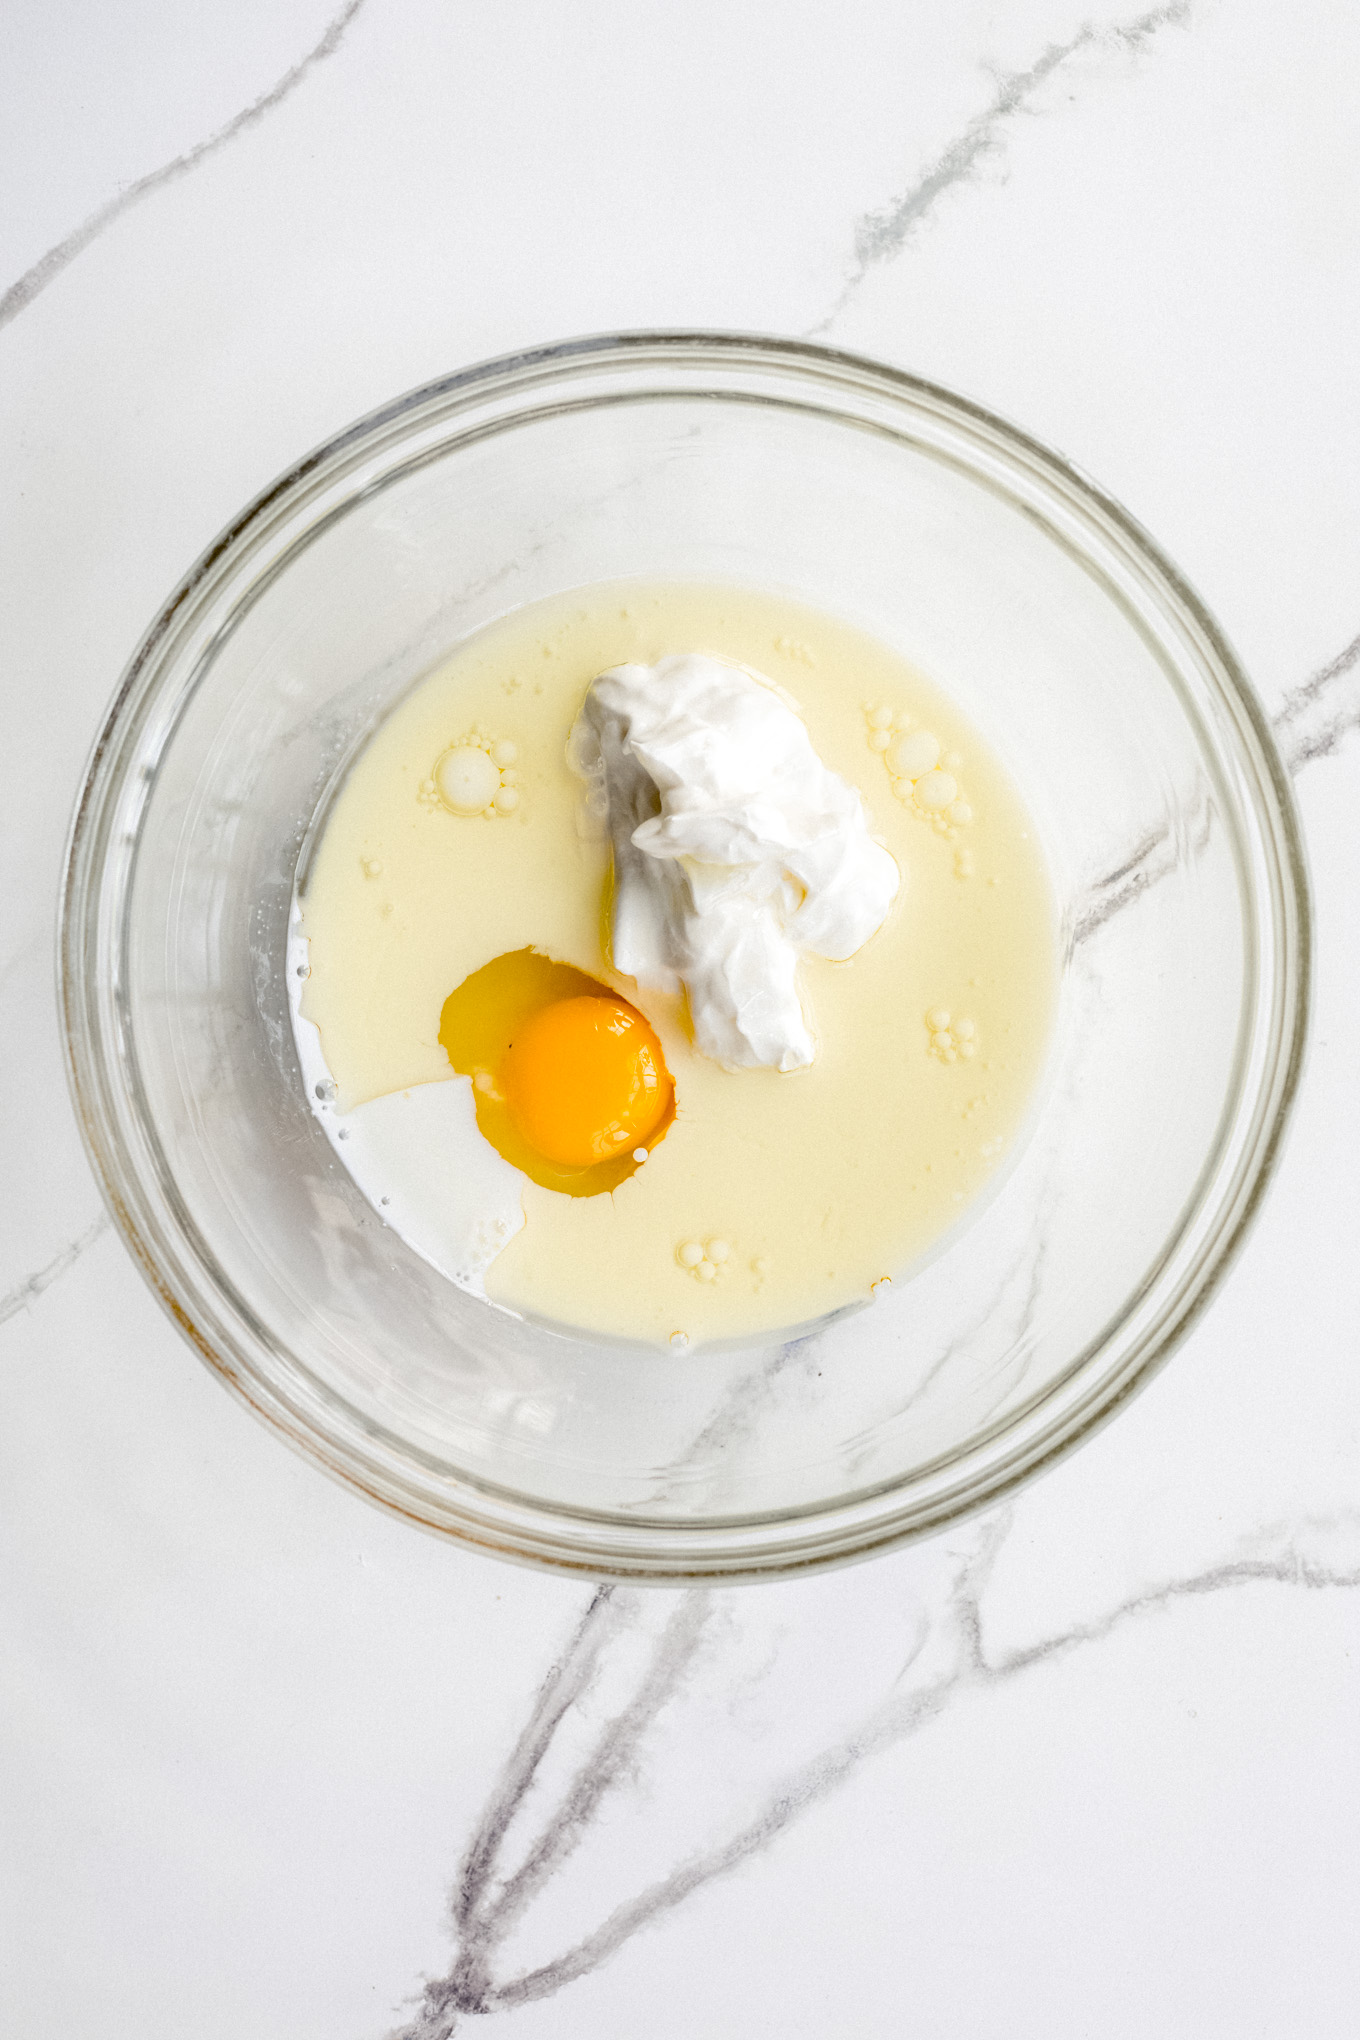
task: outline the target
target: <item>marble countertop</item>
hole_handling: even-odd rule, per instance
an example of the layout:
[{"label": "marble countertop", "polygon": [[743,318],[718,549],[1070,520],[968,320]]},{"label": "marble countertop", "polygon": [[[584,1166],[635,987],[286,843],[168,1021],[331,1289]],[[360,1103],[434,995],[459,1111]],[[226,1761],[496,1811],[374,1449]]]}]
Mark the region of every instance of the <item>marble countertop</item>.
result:
[{"label": "marble countertop", "polygon": [[[1112,0],[884,0],[460,5],[429,0],[237,0],[217,10],[146,0],[53,9],[17,0],[0,77],[0,566],[5,702],[0,978],[5,1184],[0,1243],[0,1805],[0,2030],[30,2040],[444,2040],[457,2029],[519,2040],[899,2040],[1350,2040],[1360,2000],[1360,1256],[1357,1252],[1360,804],[1359,12],[1346,0],[1180,0],[1142,12]],[[567,334],[670,324],[818,335],[954,385],[1064,450],[1151,528],[1214,608],[1274,716],[1305,818],[1320,932],[1311,1060],[1282,1168],[1240,1261],[1175,1360],[1115,1423],[1004,1509],[890,1558],[807,1582],[704,1594],[591,1588],[498,1566],[404,1528],[307,1468],[224,1394],[166,1323],[103,1214],[66,1099],[53,997],[53,917],[65,829],[90,742],[124,660],[178,574],[230,516],[297,453],[392,394],[462,363]]]}]

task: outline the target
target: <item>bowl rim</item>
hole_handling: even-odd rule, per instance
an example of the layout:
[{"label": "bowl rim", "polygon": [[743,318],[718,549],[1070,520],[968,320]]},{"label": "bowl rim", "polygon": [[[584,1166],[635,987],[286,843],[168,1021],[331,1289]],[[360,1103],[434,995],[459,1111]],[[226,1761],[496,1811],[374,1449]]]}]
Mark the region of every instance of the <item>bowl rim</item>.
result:
[{"label": "bowl rim", "polygon": [[[1075,463],[979,403],[908,371],[817,342],[707,329],[658,329],[587,335],[489,358],[407,390],[319,443],[256,495],[201,553],[159,609],[124,670],[90,753],[68,833],[57,928],[58,999],[67,1076],[80,1133],[107,1207],[157,1301],[214,1373],[304,1457],[406,1521],[497,1556],[569,1573],[663,1584],[768,1579],[863,1559],[934,1532],[1011,1494],[1092,1435],[1153,1378],[1206,1308],[1236,1257],[1274,1174],[1303,1067],[1311,999],[1313,934],[1307,862],[1292,786],[1267,717],[1222,629],[1182,574],[1137,520]],[[863,1497],[751,1520],[747,1537],[733,1536],[731,1518],[666,1525],[509,1497],[511,1506],[487,1511],[487,1483],[449,1474],[456,1497],[437,1506],[364,1452],[358,1415],[347,1439],[322,1431],[306,1401],[263,1379],[148,1207],[146,1187],[119,1127],[118,1056],[100,1009],[96,982],[107,874],[117,848],[108,831],[148,715],[176,672],[172,646],[223,583],[305,499],[437,412],[445,419],[489,396],[536,392],[584,368],[698,364],[706,357],[873,391],[906,407],[934,409],[988,434],[1005,455],[1067,491],[1082,511],[1105,523],[1158,587],[1158,608],[1180,611],[1203,641],[1235,717],[1236,763],[1255,766],[1250,776],[1277,894],[1273,1049],[1256,1083],[1257,1124],[1226,1213],[1165,1311],[1119,1374],[1092,1380],[1089,1394],[989,1474],[914,1510],[881,1506],[911,1485],[912,1473]],[[1108,1325],[1057,1380],[1091,1375],[1111,1335]]]}]

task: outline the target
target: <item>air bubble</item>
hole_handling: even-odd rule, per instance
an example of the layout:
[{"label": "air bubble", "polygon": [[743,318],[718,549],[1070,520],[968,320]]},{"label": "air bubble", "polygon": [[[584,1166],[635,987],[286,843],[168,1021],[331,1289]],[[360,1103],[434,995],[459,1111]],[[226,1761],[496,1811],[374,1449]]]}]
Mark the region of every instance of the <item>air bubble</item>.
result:
[{"label": "air bubble", "polygon": [[929,1034],[928,1051],[944,1063],[955,1063],[961,1055],[964,1059],[972,1059],[977,1052],[976,1023],[969,1017],[952,1019],[946,1009],[936,1008],[927,1013],[925,1021]]},{"label": "air bubble", "polygon": [[887,760],[891,772],[916,781],[934,768],[940,756],[941,747],[938,740],[932,733],[923,730],[899,736],[888,751]]},{"label": "air bubble", "polygon": [[443,755],[436,766],[435,785],[443,804],[456,815],[470,817],[486,811],[499,785],[499,772],[488,753],[477,744],[465,742],[452,748]]},{"label": "air bubble", "polygon": [[949,773],[941,771],[930,771],[915,781],[915,799],[919,805],[932,813],[946,808],[953,802],[957,794],[957,783]]}]

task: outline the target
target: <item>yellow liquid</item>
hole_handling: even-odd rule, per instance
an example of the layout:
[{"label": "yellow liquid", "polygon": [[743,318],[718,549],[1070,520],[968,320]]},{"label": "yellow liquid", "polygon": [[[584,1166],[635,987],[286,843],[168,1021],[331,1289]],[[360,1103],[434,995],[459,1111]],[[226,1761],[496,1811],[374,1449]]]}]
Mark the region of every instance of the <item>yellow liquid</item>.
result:
[{"label": "yellow liquid", "polygon": [[[526,1180],[524,1226],[486,1271],[487,1295],[505,1305],[583,1329],[662,1342],[763,1335],[869,1298],[877,1282],[900,1275],[951,1226],[1008,1156],[1041,1072],[1056,989],[1055,916],[1037,836],[1001,765],[953,707],[894,652],[852,626],[766,592],[691,584],[588,587],[517,612],[472,638],[392,711],[356,759],[332,807],[300,902],[312,963],[301,1010],[317,1026],[342,1107],[452,1076],[439,1025],[449,993],[494,958],[529,947],[613,986],[651,1020],[675,1083],[676,1117],[645,1163],[607,1195],[575,1196]],[[581,785],[566,765],[566,737],[591,680],[608,666],[692,650],[743,663],[794,699],[822,761],[863,793],[875,832],[896,857],[905,883],[883,928],[847,963],[804,959],[801,990],[819,1050],[806,1071],[726,1071],[694,1051],[683,1002],[644,992],[612,971],[607,951],[608,847],[580,829]],[[433,767],[449,746],[471,732],[515,744],[518,805],[507,815],[455,817],[432,795]],[[868,710],[910,718],[910,734],[938,739],[941,769],[956,781],[956,799],[931,814],[889,770]]]}]

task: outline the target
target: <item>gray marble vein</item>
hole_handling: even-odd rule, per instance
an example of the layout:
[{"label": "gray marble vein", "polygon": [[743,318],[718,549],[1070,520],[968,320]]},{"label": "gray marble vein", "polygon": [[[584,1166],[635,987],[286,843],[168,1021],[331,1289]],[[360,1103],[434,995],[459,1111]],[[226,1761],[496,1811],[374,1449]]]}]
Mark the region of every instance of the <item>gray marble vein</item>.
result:
[{"label": "gray marble vein", "polygon": [[1209,782],[1202,776],[1176,819],[1167,816],[1149,829],[1118,863],[1089,884],[1075,899],[1069,918],[1071,947],[1077,950],[1117,915],[1180,866],[1186,847],[1194,856],[1202,853],[1210,840],[1217,814]]},{"label": "gray marble vein", "polygon": [[644,1595],[604,1585],[596,1591],[562,1657],[548,1671],[510,1758],[495,1785],[463,1861],[450,1906],[460,1948],[448,1977],[427,1983],[417,2018],[402,2028],[397,2040],[447,2040],[461,2012],[483,2013],[501,2005],[503,1987],[493,1984],[492,1965],[497,1949],[541,1889],[585,1837],[606,1796],[635,1768],[644,1736],[686,1676],[701,1639],[713,1596],[705,1589],[679,1595],[628,1699],[611,1715],[514,1871],[496,1883],[496,1869],[512,1823],[525,1803],[564,1720],[592,1688],[607,1650],[638,1628]]},{"label": "gray marble vein", "polygon": [[531,1786],[566,1713],[591,1686],[606,1642],[622,1626],[623,1610],[616,1586],[606,1583],[597,1588],[563,1656],[550,1667],[516,1745],[488,1803],[461,1869],[454,1903],[455,1917],[462,1928],[483,1913],[485,1896],[507,1831]]},{"label": "gray marble vein", "polygon": [[1273,725],[1287,767],[1295,774],[1312,761],[1335,752],[1349,733],[1360,725],[1360,633],[1344,648],[1286,696]]},{"label": "gray marble vein", "polygon": [[48,250],[0,296],[0,329],[14,318],[69,266],[106,228],[157,189],[181,177],[247,129],[255,126],[289,96],[312,70],[336,52],[349,26],[368,0],[347,0],[317,43],[267,91],[194,147],[123,188],[61,241]]},{"label": "gray marble vein", "polygon": [[815,1332],[790,1339],[772,1350],[726,1394],[714,1412],[693,1437],[685,1448],[663,1468],[661,1478],[645,1499],[648,1504],[661,1504],[673,1501],[676,1478],[690,1468],[723,1453],[733,1451],[752,1437],[777,1388],[785,1386],[793,1369],[816,1370],[820,1335]]},{"label": "gray marble vein", "polygon": [[991,103],[978,114],[905,191],[885,206],[862,216],[855,229],[853,262],[833,307],[807,334],[810,338],[827,331],[849,304],[873,268],[896,257],[946,192],[971,180],[983,162],[1000,152],[1008,126],[1030,107],[1043,86],[1084,50],[1103,47],[1124,55],[1139,55],[1164,28],[1186,24],[1192,12],[1190,0],[1171,0],[1169,4],[1147,11],[1125,22],[1103,26],[1087,23],[1065,42],[1049,44],[1029,67],[1000,75]]},{"label": "gray marble vein", "polygon": [[94,1222],[59,1251],[49,1262],[26,1278],[0,1300],[0,1325],[27,1308],[74,1266],[87,1249],[108,1229],[110,1222],[107,1212],[101,1212]]},{"label": "gray marble vein", "polygon": [[[503,2011],[549,1996],[601,1966],[632,1939],[695,1893],[761,1853],[808,1810],[831,1796],[874,1758],[912,1738],[965,1694],[997,1689],[1041,1666],[1097,1644],[1131,1623],[1151,1618],[1177,1605],[1256,1585],[1314,1592],[1360,1589],[1360,1514],[1311,1519],[1261,1530],[1214,1565],[1160,1579],[1127,1595],[1096,1616],[1007,1651],[988,1648],[983,1596],[1014,1519],[1009,1506],[987,1520],[975,1551],[964,1560],[936,1615],[919,1621],[893,1685],[846,1733],[774,1784],[754,1817],[685,1859],[613,1910],[598,1927],[554,1959],[495,1984],[488,1969],[495,1942],[482,1923],[488,1915],[453,1908],[464,1946],[448,1979],[427,1985],[421,2009],[392,2040],[451,2040],[461,2014]],[[711,1594],[695,1591],[683,1595],[665,1635],[683,1635],[685,1643],[654,1655],[630,1704],[654,1718],[662,1691],[669,1695],[687,1678]],[[537,1846],[551,1853],[556,1824],[567,1823],[573,1848],[613,1777],[607,1733],[573,1775]],[[598,1595],[560,1666],[548,1677],[532,1720],[544,1728],[543,1701],[594,1676],[600,1646],[589,1631]],[[482,1833],[503,1832],[502,1795],[523,1796],[523,1737],[484,1818]],[[901,1683],[929,1640],[942,1647],[941,1669],[903,1692]],[[1346,1538],[1351,1548],[1340,1560],[1308,1544]],[[479,1834],[467,1859],[481,1861]]]}]

